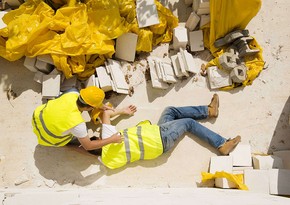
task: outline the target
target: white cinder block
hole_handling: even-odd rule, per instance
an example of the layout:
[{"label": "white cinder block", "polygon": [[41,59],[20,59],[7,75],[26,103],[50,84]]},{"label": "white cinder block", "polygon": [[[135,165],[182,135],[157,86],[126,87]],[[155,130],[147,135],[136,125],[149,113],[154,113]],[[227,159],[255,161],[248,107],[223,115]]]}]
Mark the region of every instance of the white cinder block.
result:
[{"label": "white cinder block", "polygon": [[202,27],[210,22],[210,15],[201,15],[200,23],[199,27],[202,28]]},{"label": "white cinder block", "polygon": [[44,62],[54,65],[53,59],[52,59],[51,55],[47,54],[43,55],[41,55],[37,56],[37,59]]},{"label": "white cinder block", "polygon": [[35,65],[36,68],[40,71],[46,74],[50,73],[54,68],[55,67],[51,64],[41,61],[37,59]]},{"label": "white cinder block", "polygon": [[179,65],[178,55],[172,55],[171,58],[172,63],[174,70],[174,74],[175,72],[176,77],[182,77],[183,75],[182,71],[181,73],[180,63]]},{"label": "white cinder block", "polygon": [[210,14],[210,8],[209,7],[201,8],[202,7],[198,8],[196,12],[198,16],[199,15],[203,15]]},{"label": "white cinder block", "polygon": [[0,29],[5,28],[7,26],[3,21],[2,19],[5,14],[9,12],[6,11],[0,11]]},{"label": "white cinder block", "polygon": [[192,9],[194,12],[198,12],[197,11],[199,7],[199,2],[200,4],[199,0],[193,0]]},{"label": "white cinder block", "polygon": [[192,54],[188,53],[187,50],[180,49],[180,54],[181,52],[184,62],[184,64],[186,71],[190,72],[194,74],[198,73],[199,72],[199,68],[197,67],[193,57]]},{"label": "white cinder block", "polygon": [[154,60],[153,61],[152,57],[149,57],[147,58],[150,70],[150,74],[152,83],[152,86],[153,88],[166,89],[170,86],[169,85],[158,78],[156,70],[156,64]]},{"label": "white cinder block", "polygon": [[110,67],[109,68],[111,75],[113,81],[116,86],[117,89],[120,89],[129,90],[129,86],[126,81],[125,78],[124,74],[121,69],[121,65],[118,61],[110,59],[108,59],[108,64],[106,65]]},{"label": "white cinder block", "polygon": [[191,51],[200,51],[204,50],[203,33],[203,31],[201,30],[197,30],[199,31],[195,31],[189,32],[189,42]]},{"label": "white cinder block", "polygon": [[191,13],[185,25],[185,27],[189,29],[189,31],[193,31],[196,27],[198,24],[200,20],[200,18],[194,11],[192,12]]},{"label": "white cinder block", "polygon": [[173,47],[175,50],[179,50],[179,48],[183,48],[185,49],[188,42],[187,29],[183,27],[179,26],[173,29]]},{"label": "white cinder block", "polygon": [[77,88],[77,78],[78,77],[74,76],[68,79],[65,78],[61,84],[60,87],[60,91],[62,91],[63,92],[72,88]]},{"label": "white cinder block", "polygon": [[233,158],[233,166],[245,166],[249,167],[252,166],[251,148],[249,144],[238,144],[236,147],[230,154]]},{"label": "white cinder block", "polygon": [[290,150],[283,150],[281,151],[277,151],[273,152],[273,155],[281,158],[283,162],[284,169],[290,169]]},{"label": "white cinder block", "polygon": [[60,82],[61,76],[59,75],[43,75],[42,92],[42,96],[45,98],[50,98],[59,96],[60,92]]},{"label": "white cinder block", "polygon": [[38,83],[42,84],[43,79],[43,75],[44,75],[42,72],[38,71],[36,73],[35,71],[34,79],[33,80]]},{"label": "white cinder block", "polygon": [[95,77],[96,76],[92,75],[85,81],[85,87],[94,86],[95,86]]},{"label": "white cinder block", "polygon": [[253,167],[235,167],[234,165],[233,170],[233,174],[244,174],[244,171],[247,170],[253,170]]},{"label": "white cinder block", "polygon": [[152,25],[159,24],[159,18],[156,5],[154,1],[155,0],[137,0],[136,3],[136,12],[138,23],[139,28],[147,27]]},{"label": "white cinder block", "polygon": [[99,88],[100,88],[99,81],[98,77],[95,78],[95,83],[96,85],[95,86]]},{"label": "white cinder block", "polygon": [[283,169],[283,163],[282,159],[276,156],[261,156],[257,155],[252,157],[253,161],[254,170],[255,169]]},{"label": "white cinder block", "polygon": [[282,169],[271,169],[270,171],[269,169],[270,185],[270,194],[279,195],[290,195],[290,170]]},{"label": "white cinder block", "polygon": [[168,83],[176,83],[177,81],[175,77],[173,69],[171,65],[172,64],[164,63],[166,62],[161,62],[163,77],[164,81]]},{"label": "white cinder block", "polygon": [[208,0],[199,0],[199,8],[209,8],[210,6],[210,1]]},{"label": "white cinder block", "polygon": [[215,187],[228,189],[231,188],[237,188],[237,185],[226,178],[215,178]]},{"label": "white cinder block", "polygon": [[228,173],[232,173],[233,159],[231,156],[212,156],[210,162],[210,173],[214,173],[213,174],[218,171],[223,171]]},{"label": "white cinder block", "polygon": [[137,45],[138,35],[133,33],[126,33],[117,38],[116,43],[116,51],[115,56],[120,59],[132,62],[135,60],[136,47]]},{"label": "white cinder block", "polygon": [[180,53],[177,53],[179,65],[180,65],[180,69],[183,75],[187,77],[189,76],[189,75],[186,70],[186,66],[183,55],[179,52]]},{"label": "white cinder block", "polygon": [[252,169],[254,170],[245,170],[244,173],[244,182],[247,187],[248,187],[249,191],[251,191],[261,193],[269,194],[269,174],[268,170],[258,170]]},{"label": "white cinder block", "polygon": [[36,57],[31,58],[29,57],[25,57],[24,64],[25,67],[29,69],[29,70],[33,72],[37,72],[38,70],[35,65],[36,63]]},{"label": "white cinder block", "polygon": [[101,66],[96,68],[96,72],[99,80],[100,86],[101,89],[105,92],[110,91],[112,90],[111,79],[107,72],[105,67],[103,66]]},{"label": "white cinder block", "polygon": [[208,67],[207,70],[208,77],[210,89],[214,89],[221,88],[227,86],[232,85],[232,81],[229,75],[229,73],[222,70],[215,66],[211,66],[213,67]]}]

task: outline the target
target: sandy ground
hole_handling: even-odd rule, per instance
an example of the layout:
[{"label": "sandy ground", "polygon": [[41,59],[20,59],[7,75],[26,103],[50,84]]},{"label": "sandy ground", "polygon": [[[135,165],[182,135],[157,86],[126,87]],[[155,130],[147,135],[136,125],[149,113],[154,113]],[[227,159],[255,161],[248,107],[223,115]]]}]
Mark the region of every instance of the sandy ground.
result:
[{"label": "sandy ground", "polygon": [[[207,171],[210,157],[218,154],[215,150],[193,136],[185,135],[176,145],[174,149],[155,160],[138,162],[117,170],[108,170],[99,163],[96,157],[77,147],[52,148],[39,146],[31,128],[31,116],[35,108],[42,103],[41,98],[41,85],[33,81],[34,74],[23,66],[23,59],[15,62],[9,62],[1,58],[0,63],[0,105],[0,135],[1,139],[0,148],[0,188],[78,188],[87,187],[92,188],[105,187],[123,188],[130,187],[140,188],[169,187],[199,187],[200,171]],[[117,107],[122,107],[131,103],[138,106],[138,112],[128,120],[120,119],[115,120],[119,129],[134,125],[144,119],[150,119],[153,124],[157,122],[159,116],[165,106],[201,105],[208,104],[214,92],[220,95],[220,116],[215,120],[200,122],[225,137],[233,137],[238,134],[242,136],[242,143],[250,143],[253,153],[266,153],[276,150],[290,149],[290,127],[289,123],[290,105],[290,85],[289,52],[290,20],[287,16],[290,3],[286,0],[273,1],[265,0],[257,16],[247,25],[251,35],[253,35],[264,49],[263,55],[266,62],[266,68],[253,83],[253,85],[228,91],[210,91],[204,78],[199,76],[178,82],[165,91],[152,89],[151,82],[146,80],[142,72],[135,71],[130,81],[134,88],[134,93],[131,97],[122,95],[111,97],[110,102]],[[185,6],[183,2],[164,0],[179,18],[181,22],[185,22],[188,14],[184,10]],[[7,100],[6,89],[12,89],[18,96],[14,99]],[[96,127],[88,124],[90,128],[90,134],[94,134]],[[16,182],[25,182],[17,185]]]}]

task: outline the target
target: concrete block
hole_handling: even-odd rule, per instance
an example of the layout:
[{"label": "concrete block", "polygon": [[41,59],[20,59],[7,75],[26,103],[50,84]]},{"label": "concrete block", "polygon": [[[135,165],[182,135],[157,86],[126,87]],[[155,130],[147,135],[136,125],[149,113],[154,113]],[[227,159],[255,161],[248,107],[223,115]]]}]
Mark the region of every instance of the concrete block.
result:
[{"label": "concrete block", "polygon": [[175,83],[177,82],[173,69],[173,67],[171,66],[172,65],[164,62],[161,62],[161,65],[163,77],[163,81],[167,82],[168,83]]},{"label": "concrete block", "polygon": [[46,74],[49,74],[54,68],[55,67],[51,64],[41,61],[37,59],[35,65],[36,68],[40,71]]},{"label": "concrete block", "polygon": [[153,57],[149,57],[147,58],[150,70],[150,74],[152,83],[152,86],[153,88],[166,89],[170,86],[169,85],[158,78],[156,71],[156,62],[151,58]]},{"label": "concrete block", "polygon": [[252,165],[251,167],[239,167],[233,166],[232,170],[233,168],[233,174],[244,174],[244,171],[247,170],[253,170],[253,169]]},{"label": "concrete block", "polygon": [[101,66],[96,68],[96,73],[98,77],[100,85],[100,88],[105,92],[110,91],[112,90],[111,79],[107,72],[105,67],[103,66]]},{"label": "concrete block", "polygon": [[178,55],[176,54],[177,55],[172,55],[171,57],[172,65],[173,63],[174,72],[177,78],[178,77],[182,77],[183,75],[182,71],[181,70],[180,64],[178,59]]},{"label": "concrete block", "polygon": [[44,54],[46,55],[41,55],[37,56],[37,59],[44,62],[54,65],[53,59],[52,58],[50,54]]},{"label": "concrete block", "polygon": [[28,69],[33,72],[37,72],[38,70],[36,66],[35,66],[37,58],[36,60],[36,57],[31,58],[29,57],[25,57],[24,64],[24,66]]},{"label": "concrete block", "polygon": [[51,98],[59,96],[60,92],[60,82],[61,76],[59,75],[43,75],[42,92],[43,99],[44,98]]},{"label": "concrete block", "polygon": [[136,47],[137,45],[138,35],[134,33],[126,33],[117,38],[116,43],[116,52],[115,54],[116,58],[132,62],[135,60]]},{"label": "concrete block", "polygon": [[192,12],[191,13],[185,25],[185,27],[189,29],[189,31],[193,31],[196,27],[198,24],[200,20],[200,18],[194,11]]},{"label": "concrete block", "polygon": [[200,19],[200,23],[199,27],[201,28],[205,25],[209,23],[210,23],[210,15],[201,15]]},{"label": "concrete block", "polygon": [[199,0],[199,8],[209,8],[210,6],[210,0]]},{"label": "concrete block", "polygon": [[173,47],[175,50],[179,50],[179,48],[183,48],[185,49],[188,42],[187,29],[184,27],[179,26],[173,29]]},{"label": "concrete block", "polygon": [[278,157],[282,159],[283,163],[284,170],[285,169],[290,169],[290,150],[283,150],[281,151],[277,151],[273,152],[273,155]]},{"label": "concrete block", "polygon": [[214,42],[214,46],[218,48],[219,47],[221,47],[227,44],[229,44],[235,41],[235,40],[240,38],[249,36],[249,31],[247,30],[236,30],[234,31],[229,33],[222,38],[218,39]]},{"label": "concrete block", "polygon": [[187,72],[191,72],[191,73],[195,74],[199,72],[199,68],[196,65],[194,61],[194,59],[192,55],[193,54],[188,53],[187,50],[180,49],[180,52],[182,55],[185,67],[185,69]]},{"label": "concrete block", "polygon": [[213,174],[218,171],[223,171],[228,173],[232,173],[233,159],[231,156],[212,156],[210,162],[210,173],[214,173]]},{"label": "concrete block", "polygon": [[247,67],[243,64],[241,64],[233,68],[231,72],[230,71],[230,76],[233,82],[240,83],[241,83],[246,80],[247,76]]},{"label": "concrete block", "polygon": [[95,77],[95,86],[99,88],[100,88],[99,80],[98,77]]},{"label": "concrete block", "polygon": [[154,1],[155,0],[137,0],[136,3],[136,14],[139,28],[147,27],[152,25],[159,24],[159,18],[156,5]]},{"label": "concrete block", "polygon": [[279,195],[285,195],[289,196],[290,194],[290,170],[282,169],[271,169],[270,171],[269,169],[270,193],[270,194]]},{"label": "concrete block", "polygon": [[251,148],[249,144],[243,144],[239,143],[236,147],[229,155],[233,157],[233,166],[242,166],[251,167],[252,165]]},{"label": "concrete block", "polygon": [[189,42],[191,51],[195,52],[196,51],[200,51],[204,50],[203,33],[202,29],[197,31],[189,32]]},{"label": "concrete block", "polygon": [[2,19],[5,14],[9,12],[6,11],[0,11],[0,29],[7,27],[8,26],[4,23]]},{"label": "concrete block", "polygon": [[44,75],[42,72],[38,71],[36,72],[35,73],[33,80],[38,83],[42,84],[43,79],[43,75]]},{"label": "concrete block", "polygon": [[125,78],[124,74],[121,69],[122,68],[120,62],[116,61],[117,60],[108,59],[108,63],[113,82],[114,81],[115,84],[117,89],[122,89],[129,90],[129,86],[126,81]]},{"label": "concrete block", "polygon": [[78,77],[74,76],[68,79],[65,78],[61,84],[60,87],[60,91],[63,92],[72,88],[77,88],[77,78]]},{"label": "concrete block", "polygon": [[187,77],[189,77],[189,75],[187,71],[186,70],[186,65],[184,61],[183,55],[179,52],[178,54],[177,52],[178,60],[182,74]]},{"label": "concrete block", "polygon": [[253,161],[254,170],[255,169],[283,169],[283,163],[282,159],[276,156],[264,156],[256,155],[252,157]]},{"label": "concrete block", "polygon": [[198,12],[197,11],[199,7],[199,0],[193,0],[192,9],[194,12]]},{"label": "concrete block", "polygon": [[225,52],[225,53],[220,56],[219,58],[219,62],[223,69],[227,71],[231,71],[233,68],[237,67],[240,62],[239,57],[237,55],[230,53]]},{"label": "concrete block", "polygon": [[205,15],[210,14],[210,8],[208,7],[203,8],[199,7],[196,12],[198,16],[199,15]]},{"label": "concrete block", "polygon": [[268,170],[257,170],[253,169],[255,170],[245,170],[244,175],[244,182],[247,187],[248,187],[249,191],[254,192],[260,193],[269,194],[269,174]]},{"label": "concrete block", "polygon": [[92,75],[84,82],[85,87],[94,86],[95,86],[95,77],[96,76]]},{"label": "concrete block", "polygon": [[215,178],[215,187],[228,189],[233,188],[237,188],[237,185],[226,178]]},{"label": "concrete block", "polygon": [[227,86],[232,85],[232,81],[229,75],[229,73],[222,70],[215,66],[214,66],[207,68],[208,79],[210,88],[210,89],[214,89],[221,88]]}]

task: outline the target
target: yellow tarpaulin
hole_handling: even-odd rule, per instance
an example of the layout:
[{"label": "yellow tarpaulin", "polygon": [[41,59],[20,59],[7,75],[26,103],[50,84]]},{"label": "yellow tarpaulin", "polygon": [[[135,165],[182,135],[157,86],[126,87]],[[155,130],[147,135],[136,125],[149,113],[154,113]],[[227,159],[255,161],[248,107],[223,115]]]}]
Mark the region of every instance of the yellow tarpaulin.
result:
[{"label": "yellow tarpaulin", "polygon": [[67,78],[75,74],[81,79],[85,79],[95,72],[95,67],[103,64],[107,58],[111,58],[115,51],[115,39],[127,32],[132,32],[138,34],[137,51],[150,52],[153,46],[163,42],[171,42],[173,29],[178,25],[178,20],[169,9],[165,8],[161,3],[155,1],[159,17],[160,24],[139,29],[136,16],[136,5],[135,0],[89,0],[84,3],[77,3],[73,0],[66,4],[64,0],[54,0],[46,1],[50,4],[57,2],[56,6],[50,6],[41,0],[28,0],[18,8],[7,13],[3,18],[3,22],[8,26],[0,30],[0,56],[10,61],[14,61],[19,59],[24,56],[33,57],[40,55],[47,54],[51,55],[57,68],[63,72]]},{"label": "yellow tarpaulin", "polygon": [[[245,29],[248,24],[253,17],[257,14],[261,6],[261,0],[210,0],[210,13],[211,23],[203,27],[204,35],[204,41],[205,45],[211,52],[215,58],[206,65],[206,68],[213,66],[217,66],[222,69],[218,62],[218,57],[224,53],[226,47],[220,48],[216,48],[213,43],[218,39],[223,37],[227,34],[235,30],[241,30]],[[257,42],[255,38],[248,46],[253,49],[258,49],[261,51],[257,54],[252,56],[245,57],[245,63],[248,69],[247,74],[247,78],[242,84],[244,86],[253,84],[252,83],[262,70],[263,70],[264,64],[262,53],[262,49]],[[233,84],[233,86],[224,88],[222,89],[230,89],[240,85],[240,84]]]}]

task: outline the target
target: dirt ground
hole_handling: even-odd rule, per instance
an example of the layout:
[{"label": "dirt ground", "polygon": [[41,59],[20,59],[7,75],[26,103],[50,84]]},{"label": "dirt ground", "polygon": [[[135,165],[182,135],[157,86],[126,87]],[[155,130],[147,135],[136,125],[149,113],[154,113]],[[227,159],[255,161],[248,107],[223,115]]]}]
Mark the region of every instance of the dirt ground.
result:
[{"label": "dirt ground", "polygon": [[[218,154],[215,150],[194,136],[186,135],[179,141],[173,150],[152,161],[141,161],[117,170],[108,170],[100,164],[95,156],[88,153],[81,148],[69,146],[61,148],[43,147],[37,145],[37,141],[32,131],[31,118],[34,109],[42,103],[41,94],[41,85],[33,81],[34,74],[23,66],[23,59],[15,62],[10,62],[0,58],[0,66],[0,111],[1,115],[0,122],[0,160],[0,188],[76,188],[87,187],[91,188],[108,187],[120,188],[131,187],[141,188],[168,187],[198,187],[199,185],[201,171],[208,171],[209,158]],[[253,153],[270,153],[274,150],[281,150],[290,149],[290,84],[289,58],[290,20],[288,16],[289,0],[263,0],[261,9],[257,15],[250,23],[247,28],[263,48],[263,56],[266,63],[265,68],[251,86],[243,87],[228,91],[211,91],[208,87],[206,79],[199,75],[194,78],[189,78],[172,85],[166,90],[152,89],[151,84],[140,70],[132,73],[131,84],[135,87],[133,96],[117,95],[112,96],[109,101],[116,107],[122,107],[132,103],[138,106],[138,112],[132,117],[128,119],[116,119],[113,123],[118,123],[117,128],[123,128],[134,125],[141,120],[150,119],[152,123],[156,123],[160,114],[166,106],[201,105],[208,104],[213,94],[218,93],[220,97],[220,114],[216,120],[204,121],[200,123],[226,137],[234,137],[238,134],[242,136],[242,143],[249,143]],[[182,1],[164,1],[179,17],[181,23],[186,21],[188,13],[184,12],[186,7]],[[90,135],[96,134],[99,129],[95,126],[88,124]],[[7,93],[9,89],[13,90],[18,97],[8,100]],[[140,66],[147,62],[141,60]],[[205,51],[200,55],[206,55]]]}]

